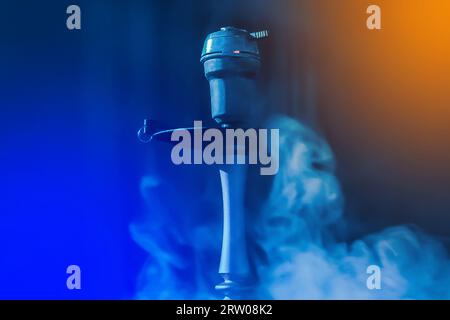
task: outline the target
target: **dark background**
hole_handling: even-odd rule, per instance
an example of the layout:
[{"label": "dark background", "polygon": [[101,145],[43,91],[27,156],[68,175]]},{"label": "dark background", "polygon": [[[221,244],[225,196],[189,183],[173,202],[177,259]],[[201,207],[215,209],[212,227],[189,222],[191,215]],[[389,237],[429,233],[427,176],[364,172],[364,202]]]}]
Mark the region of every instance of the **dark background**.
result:
[{"label": "dark background", "polygon": [[[175,169],[166,164],[168,155],[158,147],[143,145],[136,139],[136,132],[145,116],[176,125],[189,124],[195,119],[209,119],[209,89],[199,60],[204,37],[222,26],[231,25],[254,31],[268,28],[271,36],[260,45],[263,56],[264,114],[279,112],[293,116],[314,127],[326,137],[337,156],[337,170],[345,194],[347,212],[366,232],[401,223],[413,223],[444,239],[450,232],[450,135],[449,44],[448,5],[443,1],[378,1],[383,9],[383,31],[368,31],[365,26],[367,1],[274,1],[264,0],[228,1],[115,1],[111,0],[75,1],[82,9],[82,31],[68,31],[65,24],[68,1],[3,1],[0,7],[0,182],[0,298],[130,298],[134,296],[138,273],[147,255],[130,239],[129,224],[147,211],[139,190],[141,177],[156,172],[165,177],[184,198],[194,198],[213,185],[209,206],[221,204],[217,177],[211,177],[211,170]],[[67,291],[65,268],[71,264],[81,265],[83,277],[83,291]],[[183,205],[179,199],[166,199],[174,204]]]}]

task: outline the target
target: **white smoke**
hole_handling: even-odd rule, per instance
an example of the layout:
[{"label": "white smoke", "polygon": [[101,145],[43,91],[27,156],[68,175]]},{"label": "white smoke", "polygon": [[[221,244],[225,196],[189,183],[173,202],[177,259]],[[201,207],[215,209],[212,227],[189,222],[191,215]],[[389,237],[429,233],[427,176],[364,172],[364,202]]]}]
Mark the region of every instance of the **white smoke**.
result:
[{"label": "white smoke", "polygon": [[[334,174],[334,157],[327,143],[312,131],[293,119],[285,117],[276,117],[271,122],[271,126],[280,129],[280,169],[274,180],[271,192],[262,212],[252,223],[257,242],[263,249],[267,258],[267,262],[258,264],[258,273],[260,277],[260,291],[262,296],[277,299],[450,299],[450,262],[446,251],[437,241],[413,227],[403,226],[389,228],[377,234],[373,234],[351,243],[340,242],[336,240],[333,233],[334,227],[345,224],[343,216],[343,199],[339,184]],[[366,284],[369,275],[366,271],[369,265],[377,265],[381,270],[381,289],[369,290]]]},{"label": "white smoke", "polygon": [[[249,216],[248,226],[250,233],[265,255],[254,263],[259,279],[258,298],[297,299],[450,299],[450,264],[447,252],[436,240],[413,227],[403,226],[393,227],[350,243],[338,239],[335,231],[351,223],[343,216],[343,198],[339,183],[334,173],[334,156],[327,143],[315,133],[297,121],[287,117],[276,117],[271,122],[269,126],[280,129],[280,165],[278,174],[274,178],[271,191],[260,212]],[[141,190],[149,210],[144,219],[131,225],[130,230],[134,239],[148,254],[148,260],[139,277],[137,299],[208,299],[221,298],[214,291],[214,285],[222,281],[217,273],[221,240],[221,207],[205,208],[205,198],[216,199],[217,195],[209,194],[192,196],[189,192],[178,190],[178,183],[166,180],[160,175],[150,175],[142,180]],[[381,271],[381,289],[370,290],[367,286],[367,267],[377,265]],[[258,201],[264,196],[258,194]],[[262,256],[254,254],[253,259]]]},{"label": "white smoke", "polygon": [[216,213],[218,221],[221,213],[219,208],[210,209],[199,196],[195,197],[185,190],[182,193],[172,181],[168,182],[159,175],[155,174],[146,176],[142,179],[140,188],[148,210],[148,214],[130,225],[130,232],[133,239],[148,254],[148,258],[138,277],[136,299],[216,299],[214,286],[220,279],[217,273],[221,236],[221,226],[213,221],[211,212]]}]

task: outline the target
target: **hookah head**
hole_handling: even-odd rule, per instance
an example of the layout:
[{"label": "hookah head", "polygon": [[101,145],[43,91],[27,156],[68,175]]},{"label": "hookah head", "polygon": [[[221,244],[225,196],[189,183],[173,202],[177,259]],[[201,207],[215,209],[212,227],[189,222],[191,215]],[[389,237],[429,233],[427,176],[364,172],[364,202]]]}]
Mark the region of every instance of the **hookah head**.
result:
[{"label": "hookah head", "polygon": [[[210,85],[211,107],[212,117],[218,125],[224,128],[233,127],[246,128],[258,122],[257,117],[260,113],[258,109],[257,76],[261,63],[257,40],[268,37],[268,30],[249,33],[245,30],[232,27],[223,27],[219,31],[209,34],[205,40],[200,60],[204,67],[204,73]],[[147,143],[154,139],[169,141],[170,133],[174,130],[153,120],[144,119],[144,124],[138,131],[137,136],[141,142]],[[195,128],[186,128],[192,130]]]},{"label": "hookah head", "polygon": [[258,72],[260,68],[260,56],[257,43],[257,40],[268,36],[268,31],[262,31],[251,33],[245,30],[232,27],[225,27],[217,31],[208,35],[204,43],[200,61],[203,63],[205,76],[209,82],[210,88],[212,117],[217,123],[223,127],[236,127],[240,126],[245,127],[253,121],[258,113],[256,109],[257,103],[257,89],[256,80]]}]

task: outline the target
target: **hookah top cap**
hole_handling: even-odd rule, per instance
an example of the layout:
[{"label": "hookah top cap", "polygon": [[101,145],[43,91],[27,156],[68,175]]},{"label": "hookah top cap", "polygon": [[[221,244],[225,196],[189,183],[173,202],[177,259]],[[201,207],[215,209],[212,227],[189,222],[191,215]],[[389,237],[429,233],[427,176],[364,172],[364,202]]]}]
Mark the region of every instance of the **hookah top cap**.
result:
[{"label": "hookah top cap", "polygon": [[263,38],[268,37],[268,32],[267,30],[250,33],[246,30],[233,27],[222,27],[219,31],[209,34],[205,40],[200,60],[202,63],[210,59],[224,57],[236,57],[260,59],[259,51],[256,40]]}]

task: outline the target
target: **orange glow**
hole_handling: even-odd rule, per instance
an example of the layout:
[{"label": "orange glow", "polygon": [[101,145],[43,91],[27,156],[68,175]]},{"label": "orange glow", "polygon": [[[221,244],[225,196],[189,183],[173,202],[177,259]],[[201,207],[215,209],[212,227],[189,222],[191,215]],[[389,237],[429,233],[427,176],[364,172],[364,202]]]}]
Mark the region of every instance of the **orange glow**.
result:
[{"label": "orange glow", "polygon": [[[442,161],[450,161],[450,155],[444,160],[442,146],[448,145],[450,137],[450,0],[353,0],[345,1],[323,0],[308,2],[308,11],[313,13],[310,19],[312,23],[310,38],[312,52],[311,57],[320,82],[318,95],[323,101],[325,112],[330,115],[335,123],[344,123],[351,133],[351,138],[384,152],[397,153],[408,162],[415,161],[419,162],[422,155],[441,157]],[[382,30],[367,30],[366,25],[366,8],[373,3],[379,5],[382,13]],[[345,105],[338,110],[329,105],[332,99]]]}]

